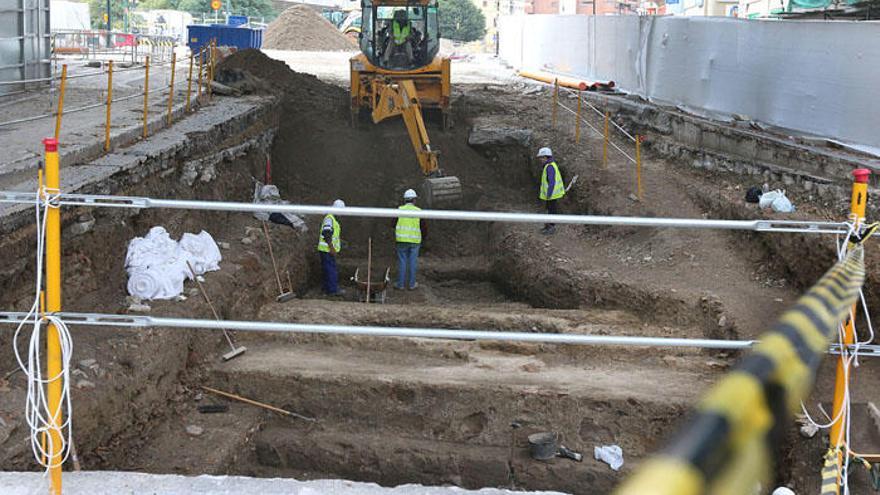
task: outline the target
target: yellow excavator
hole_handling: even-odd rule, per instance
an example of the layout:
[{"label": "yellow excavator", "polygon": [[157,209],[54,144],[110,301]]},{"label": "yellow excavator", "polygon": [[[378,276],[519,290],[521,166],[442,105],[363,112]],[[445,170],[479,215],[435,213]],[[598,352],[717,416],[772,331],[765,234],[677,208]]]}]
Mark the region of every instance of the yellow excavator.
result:
[{"label": "yellow excavator", "polygon": [[370,110],[374,124],[398,115],[403,118],[425,180],[422,195],[428,207],[454,204],[462,198],[461,187],[457,177],[443,175],[438,162],[438,151],[432,149],[422,114],[422,108],[440,109],[444,130],[450,125],[450,59],[438,56],[440,39],[437,0],[361,0],[362,16],[359,44],[361,52],[350,60],[351,80],[351,103],[352,123],[356,125],[362,107]]}]

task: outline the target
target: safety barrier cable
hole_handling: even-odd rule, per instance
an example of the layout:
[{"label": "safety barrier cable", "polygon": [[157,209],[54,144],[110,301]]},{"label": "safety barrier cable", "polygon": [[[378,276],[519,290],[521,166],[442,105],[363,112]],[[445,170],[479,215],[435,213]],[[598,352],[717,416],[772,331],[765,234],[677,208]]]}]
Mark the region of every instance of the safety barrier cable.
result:
[{"label": "safety barrier cable", "polygon": [[[630,156],[613,142],[609,139],[608,141],[610,145],[627,158],[632,163],[637,163],[636,159]],[[591,125],[584,117],[580,117],[581,121],[585,123],[586,125],[600,136],[604,137],[604,133],[601,132]],[[558,105],[570,113],[578,117],[577,112],[571,109],[559,101]]]},{"label": "safety barrier cable", "polygon": [[[616,123],[613,119],[609,119],[610,123],[631,140],[631,141],[635,142],[636,138],[626,131],[623,127]],[[589,107],[596,112],[599,116],[604,118],[605,114],[599,109],[586,100],[582,101]],[[570,93],[574,95],[578,95],[578,92],[569,88],[563,87],[559,88]]]},{"label": "safety barrier cable", "polygon": [[737,494],[752,493],[759,482],[765,485],[773,471],[775,449],[781,442],[788,418],[800,409],[799,402],[809,394],[822,356],[856,301],[865,279],[864,252],[859,243],[842,260],[837,262],[791,309],[784,313],[768,333],[762,335],[750,354],[704,395],[693,415],[660,453],[641,464],[637,471],[616,490],[615,495],[658,495]]},{"label": "safety barrier cable", "polygon": [[[268,204],[237,202],[159,199],[131,196],[68,194],[59,195],[58,204],[62,206],[104,207],[137,209],[154,208],[218,211],[250,213],[258,212],[309,215],[335,214],[342,217],[417,218],[432,220],[452,220],[541,224],[551,222],[560,224],[611,226],[684,228],[819,234],[835,234],[844,235],[851,230],[850,224],[844,222],[781,220],[725,220],[583,215],[555,215],[527,213],[451,210],[402,210],[394,208],[359,207],[337,207],[320,205]],[[33,194],[28,192],[0,191],[0,203],[33,203]]]}]

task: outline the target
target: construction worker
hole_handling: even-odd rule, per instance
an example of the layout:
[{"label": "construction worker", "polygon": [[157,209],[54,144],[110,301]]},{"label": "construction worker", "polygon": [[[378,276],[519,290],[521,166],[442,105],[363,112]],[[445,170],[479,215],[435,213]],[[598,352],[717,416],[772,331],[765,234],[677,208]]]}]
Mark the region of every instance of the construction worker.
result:
[{"label": "construction worker", "polygon": [[[336,257],[341,249],[341,228],[339,223],[333,214],[327,214],[323,219],[320,231],[317,249],[320,255],[322,272],[322,289],[325,294],[335,296],[340,296],[344,294],[344,291],[338,287],[338,275],[336,261]],[[335,208],[344,208],[345,204],[343,200],[337,198],[332,205]]]},{"label": "construction worker", "polygon": [[407,65],[413,64],[413,49],[410,43],[413,31],[406,9],[399,9],[394,11],[393,18],[391,25],[391,36],[389,37],[384,50],[384,62],[387,66],[391,58],[398,50],[403,50],[406,55]]},{"label": "construction worker", "polygon": [[[400,290],[408,286],[409,290],[417,289],[416,275],[418,263],[418,256],[421,243],[426,233],[426,225],[419,218],[401,217],[395,221],[395,231],[396,247],[398,258],[398,275],[397,282],[394,287]],[[415,205],[417,194],[413,189],[407,189],[403,195],[404,204],[398,208],[402,210],[420,211],[421,209]]]},{"label": "construction worker", "polygon": [[[541,175],[541,184],[539,194],[539,198],[546,203],[547,214],[553,215],[558,213],[558,207],[557,203],[565,194],[565,189],[562,177],[558,166],[553,158],[551,149],[547,147],[543,147],[538,150],[537,156],[543,167]],[[555,224],[547,222],[541,232],[547,236],[556,232]]]}]

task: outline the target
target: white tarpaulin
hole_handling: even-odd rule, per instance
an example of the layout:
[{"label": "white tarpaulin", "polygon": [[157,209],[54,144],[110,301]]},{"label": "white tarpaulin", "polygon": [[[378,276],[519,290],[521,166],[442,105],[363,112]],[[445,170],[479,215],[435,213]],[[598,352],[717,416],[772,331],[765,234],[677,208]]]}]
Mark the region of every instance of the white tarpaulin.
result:
[{"label": "white tarpaulin", "polygon": [[700,114],[740,114],[772,125],[855,144],[880,147],[880,102],[876,97],[876,84],[880,79],[880,23],[848,21],[767,21],[708,17],[591,16],[524,15],[499,18],[499,55],[516,68],[553,70],[592,80],[613,81],[623,90],[659,103],[675,105]]}]

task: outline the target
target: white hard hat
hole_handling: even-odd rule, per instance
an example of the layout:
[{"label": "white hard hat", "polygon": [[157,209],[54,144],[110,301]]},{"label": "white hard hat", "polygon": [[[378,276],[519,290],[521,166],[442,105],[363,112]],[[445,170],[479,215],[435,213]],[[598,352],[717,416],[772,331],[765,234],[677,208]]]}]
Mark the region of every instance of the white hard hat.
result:
[{"label": "white hard hat", "polygon": [[343,200],[339,199],[336,199],[333,203],[333,205],[332,206],[336,208],[343,208],[346,206]]},{"label": "white hard hat", "polygon": [[404,192],[403,197],[405,199],[413,199],[417,198],[417,194],[415,190],[411,189],[408,189]]},{"label": "white hard hat", "polygon": [[796,495],[794,491],[787,487],[777,487],[772,493],[772,495]]},{"label": "white hard hat", "polygon": [[543,147],[541,148],[540,148],[537,154],[538,157],[550,157],[552,156],[552,152],[550,148],[548,147]]}]

